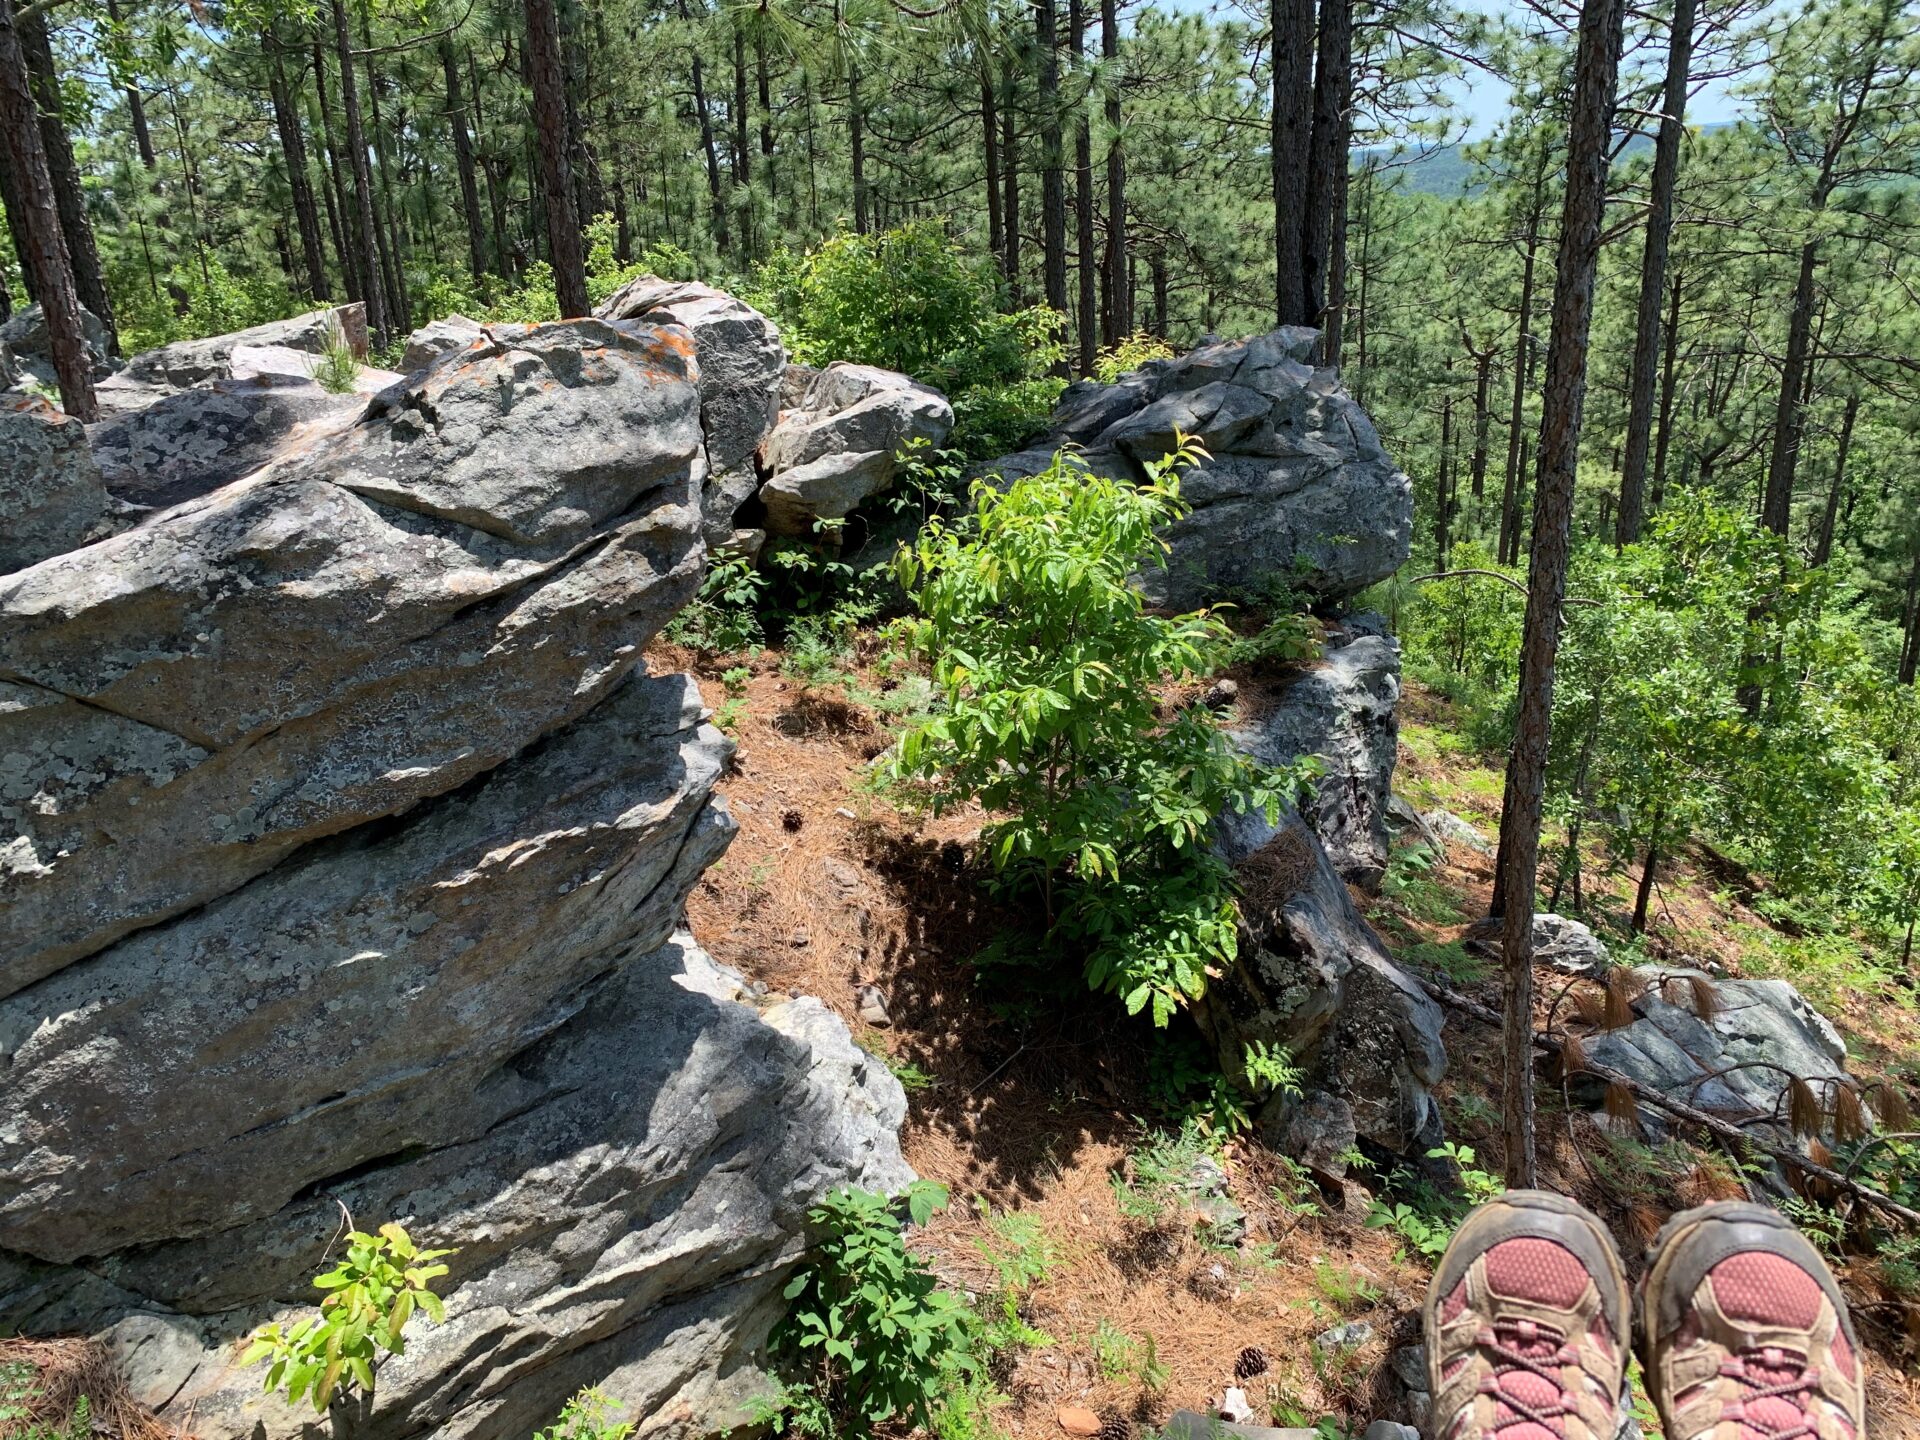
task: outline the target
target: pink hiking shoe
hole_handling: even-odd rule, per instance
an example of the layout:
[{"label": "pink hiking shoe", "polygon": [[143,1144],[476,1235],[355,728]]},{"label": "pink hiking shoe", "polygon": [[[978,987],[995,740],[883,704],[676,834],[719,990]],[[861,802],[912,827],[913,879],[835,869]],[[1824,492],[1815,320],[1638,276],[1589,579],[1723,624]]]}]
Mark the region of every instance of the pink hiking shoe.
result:
[{"label": "pink hiking shoe", "polygon": [[1424,1309],[1433,1415],[1432,1440],[1612,1440],[1618,1427],[1627,1351],[1629,1304],[1624,1269],[1616,1248],[1599,1221],[1577,1203],[1552,1193],[1514,1190],[1476,1209],[1460,1227],[1437,1268]]},{"label": "pink hiking shoe", "polygon": [[1864,1376],[1844,1299],[1824,1261],[1787,1218],[1762,1205],[1723,1202],[1677,1214],[1663,1228],[1650,1253],[1649,1270],[1639,1297],[1640,1356],[1647,1389],[1661,1418],[1667,1440],[1865,1440]]}]

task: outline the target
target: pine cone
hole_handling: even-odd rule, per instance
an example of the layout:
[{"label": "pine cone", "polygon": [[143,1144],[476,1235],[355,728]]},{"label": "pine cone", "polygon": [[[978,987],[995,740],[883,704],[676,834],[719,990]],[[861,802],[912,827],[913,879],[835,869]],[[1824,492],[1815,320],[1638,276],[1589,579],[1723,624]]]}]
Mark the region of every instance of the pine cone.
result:
[{"label": "pine cone", "polygon": [[1236,1380],[1245,1381],[1253,1379],[1267,1372],[1269,1365],[1269,1360],[1265,1351],[1257,1346],[1249,1346],[1242,1350],[1235,1361],[1233,1372]]},{"label": "pine cone", "polygon": [[1094,1440],[1134,1440],[1134,1427],[1130,1421],[1118,1414],[1108,1414],[1103,1418]]}]

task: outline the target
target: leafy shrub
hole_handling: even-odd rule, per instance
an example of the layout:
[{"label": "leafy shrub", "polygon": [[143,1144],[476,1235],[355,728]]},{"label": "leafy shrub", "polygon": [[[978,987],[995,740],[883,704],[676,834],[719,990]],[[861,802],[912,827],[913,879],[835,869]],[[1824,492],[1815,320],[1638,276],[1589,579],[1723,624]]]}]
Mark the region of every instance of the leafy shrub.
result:
[{"label": "leafy shrub", "polygon": [[1173,358],[1174,350],[1164,339],[1146,332],[1138,332],[1124,338],[1115,346],[1100,353],[1095,361],[1095,377],[1105,384],[1113,384],[1124,375],[1138,369],[1149,361]]},{"label": "leafy shrub", "polygon": [[779,320],[790,354],[808,365],[848,360],[901,371],[940,389],[953,399],[956,411],[955,445],[975,458],[987,458],[1040,427],[1062,385],[1047,374],[1062,356],[1062,316],[1041,306],[1006,314],[998,309],[999,277],[985,257],[966,257],[938,221],[922,220],[875,235],[839,233],[802,255],[783,250],[758,267],[744,297]]},{"label": "leafy shrub", "polygon": [[766,640],[757,609],[770,580],[744,557],[736,555],[714,560],[709,566],[697,598],[677,614],[665,629],[667,640],[711,653],[728,654],[759,648]]},{"label": "leafy shrub", "polygon": [[[808,1212],[817,1237],[812,1254],[784,1291],[793,1308],[775,1332],[775,1345],[802,1365],[806,1378],[781,1396],[786,1423],[804,1434],[872,1435],[876,1427],[896,1418],[931,1427],[936,1399],[977,1369],[973,1315],[957,1297],[940,1289],[933,1273],[906,1249],[900,1223],[885,1196],[842,1187]],[[945,1187],[921,1180],[908,1189],[907,1202],[911,1218],[919,1225],[946,1201]]]},{"label": "leafy shrub", "polygon": [[[1375,1198],[1366,1222],[1369,1228],[1391,1229],[1417,1253],[1429,1259],[1439,1259],[1469,1210],[1505,1191],[1503,1179],[1478,1168],[1476,1152],[1469,1146],[1450,1141],[1427,1152],[1429,1158],[1449,1160],[1459,1168],[1461,1195],[1443,1198],[1421,1183],[1412,1186],[1420,1203]],[[1390,1177],[1390,1182],[1406,1179],[1403,1170]]]},{"label": "leafy shrub", "polygon": [[622,1406],[611,1396],[597,1388],[584,1387],[567,1401],[554,1425],[536,1433],[534,1440],[628,1440],[636,1427],[632,1422],[616,1422],[612,1417]]},{"label": "leafy shrub", "polygon": [[1070,453],[1003,491],[976,485],[972,512],[953,524],[936,517],[898,561],[897,573],[917,612],[894,630],[908,652],[927,661],[946,709],[905,733],[892,763],[895,778],[918,791],[935,812],[973,801],[997,817],[982,833],[981,844],[1003,887],[1037,895],[1050,931],[1047,952],[1079,956],[1090,987],[1121,996],[1129,1013],[1149,1012],[1159,1026],[1204,991],[1207,970],[1235,959],[1237,915],[1229,869],[1209,845],[1220,812],[1261,808],[1276,820],[1294,772],[1266,772],[1234,749],[1202,706],[1160,715],[1158,689],[1217,670],[1231,635],[1206,612],[1169,617],[1150,614],[1128,579],[1144,564],[1165,560],[1156,529],[1184,513],[1174,472],[1199,454],[1185,447],[1152,467],[1148,483],[1138,487],[1092,474]]},{"label": "leafy shrub", "polygon": [[324,1412],[337,1391],[357,1385],[366,1395],[373,1393],[381,1354],[404,1354],[404,1329],[417,1308],[438,1324],[446,1319],[443,1303],[430,1286],[449,1269],[436,1261],[455,1252],[451,1249],[419,1250],[401,1225],[389,1221],[374,1236],[358,1231],[348,1233],[346,1258],[314,1279],[314,1287],[327,1292],[318,1313],[285,1327],[276,1322],[256,1330],[240,1364],[269,1363],[262,1385],[267,1392],[283,1391],[290,1404],[309,1397],[316,1411]]}]

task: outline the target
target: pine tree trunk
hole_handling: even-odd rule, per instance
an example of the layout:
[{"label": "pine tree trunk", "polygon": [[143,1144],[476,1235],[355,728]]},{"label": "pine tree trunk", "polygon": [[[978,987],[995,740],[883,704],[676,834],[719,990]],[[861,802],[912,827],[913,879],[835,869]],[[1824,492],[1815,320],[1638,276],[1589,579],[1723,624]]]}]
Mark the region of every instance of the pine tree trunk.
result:
[{"label": "pine tree trunk", "polygon": [[[403,261],[388,146],[388,132],[381,113],[379,76],[372,55],[368,53],[366,76],[377,183],[376,206],[378,249],[386,292],[386,308],[390,323],[395,333],[410,328],[410,309],[404,280]],[[370,19],[362,13],[362,45],[369,52],[373,50]]]},{"label": "pine tree trunk", "polygon": [[1106,67],[1107,92],[1104,101],[1104,117],[1109,138],[1106,166],[1107,203],[1106,302],[1103,308],[1103,338],[1109,346],[1115,345],[1132,331],[1133,325],[1127,230],[1126,166],[1122,127],[1123,115],[1118,71],[1119,41],[1116,0],[1101,0],[1101,54]]},{"label": "pine tree trunk", "polygon": [[356,239],[363,300],[366,304],[369,329],[375,344],[383,347],[389,338],[390,324],[381,277],[378,224],[374,212],[373,183],[367,155],[367,142],[359,102],[345,0],[331,0],[347,151],[351,167],[358,232]]},{"label": "pine tree trunk", "polygon": [[1009,66],[1004,101],[1001,108],[1002,137],[1001,142],[1001,161],[1004,179],[1003,223],[1006,252],[1003,269],[1008,281],[1011,302],[1017,309],[1023,302],[1021,263],[1021,238],[1018,136],[1015,108],[1014,68]]},{"label": "pine tree trunk", "polygon": [[[152,173],[157,167],[157,156],[152,143],[143,97],[137,83],[130,78],[123,92],[128,107],[129,123],[135,138],[136,148],[144,169]],[[105,7],[110,24],[117,27],[122,20],[118,0],[106,0]]]},{"label": "pine tree trunk", "polygon": [[1659,830],[1664,817],[1664,808],[1656,808],[1652,819],[1651,832],[1644,855],[1642,875],[1638,886],[1635,905],[1630,924],[1630,932],[1637,935],[1646,933],[1652,896],[1657,872]]},{"label": "pine tree trunk", "polygon": [[0,0],[0,144],[5,147],[25,247],[20,253],[23,264],[31,266],[49,335],[52,358],[65,412],[87,423],[99,419],[77,290],[51,178],[25,57],[16,28],[11,0]]},{"label": "pine tree trunk", "polygon": [[[582,237],[576,210],[570,158],[567,101],[559,35],[553,0],[525,0],[528,57],[532,74],[533,118],[539,141],[539,154],[551,260],[560,312],[564,319],[588,315],[590,308],[585,279]],[[698,101],[698,63],[696,58],[696,97]],[[704,103],[699,106],[704,125],[706,114]]]},{"label": "pine tree trunk", "polygon": [[1340,174],[1348,163],[1352,74],[1351,49],[1352,25],[1351,0],[1320,0],[1304,239],[1303,279],[1310,322],[1324,329],[1327,323],[1329,288],[1328,265],[1333,246],[1333,230],[1341,218],[1334,213]]},{"label": "pine tree trunk", "polygon": [[451,39],[442,36],[438,46],[448,103],[447,117],[455,152],[464,222],[468,241],[470,273],[477,282],[483,280],[487,272],[485,223],[480,206],[474,158],[458,65]]},{"label": "pine tree trunk", "polygon": [[862,78],[858,62],[850,62],[848,77],[848,100],[851,172],[856,233],[864,235],[870,233],[869,192],[865,164],[865,99],[861,88]]},{"label": "pine tree trunk", "polygon": [[776,214],[780,191],[774,160],[775,150],[774,118],[769,67],[764,34],[756,30],[754,41],[756,85],[760,117],[758,132],[763,171],[766,177],[769,199],[775,203],[774,210]]},{"label": "pine tree trunk", "polygon": [[[1096,274],[1097,268],[1094,215],[1095,201],[1090,126],[1083,98],[1075,113],[1075,189],[1078,373],[1084,377],[1093,375],[1097,343],[1098,322]],[[1076,72],[1081,69],[1085,56],[1086,20],[1084,0],[1069,0],[1070,51]]]},{"label": "pine tree trunk", "polygon": [[1525,399],[1531,376],[1532,352],[1531,326],[1536,278],[1536,266],[1545,176],[1536,174],[1523,252],[1522,280],[1513,369],[1513,382],[1509,420],[1507,465],[1503,488],[1502,517],[1496,556],[1504,564],[1518,563],[1518,523]]},{"label": "pine tree trunk", "polygon": [[1789,315],[1788,338],[1777,397],[1771,451],[1766,475],[1760,517],[1763,526],[1777,535],[1787,535],[1804,421],[1803,389],[1807,378],[1807,359],[1811,345],[1818,252],[1815,240],[1808,240],[1801,248],[1798,275]]},{"label": "pine tree trunk", "polygon": [[269,89],[299,234],[307,292],[316,300],[329,299],[330,295],[319,216],[308,167],[306,150],[298,113],[285,72],[277,39],[270,30],[263,34],[263,45],[269,60]]},{"label": "pine tree trunk", "polygon": [[1449,549],[1452,505],[1450,477],[1449,473],[1453,446],[1452,425],[1453,396],[1449,393],[1443,396],[1440,459],[1438,470],[1438,488],[1439,492],[1435,525],[1436,531],[1437,569],[1446,570]]},{"label": "pine tree trunk", "polygon": [[76,292],[81,303],[104,325],[109,354],[119,354],[117,324],[85,199],[83,183],[66,126],[60,80],[44,18],[36,14],[18,23],[17,32],[38,114],[42,143],[62,232],[67,244]]},{"label": "pine tree trunk", "polygon": [[739,206],[739,221],[744,253],[751,258],[755,250],[752,223],[752,205],[750,191],[752,169],[749,134],[748,79],[744,30],[736,23],[732,28],[731,57],[733,70],[732,115],[732,179]]},{"label": "pine tree trunk", "polygon": [[1846,468],[1860,402],[1858,393],[1848,395],[1839,436],[1833,476],[1810,564],[1817,567],[1827,564],[1831,557],[1845,483]]},{"label": "pine tree trunk", "polygon": [[1673,428],[1673,410],[1675,401],[1680,307],[1683,284],[1681,275],[1675,274],[1671,283],[1667,317],[1663,327],[1664,348],[1657,434],[1647,509],[1656,513],[1664,502],[1667,467]]},{"label": "pine tree trunk", "polygon": [[1625,0],[1583,0],[1569,118],[1567,182],[1545,379],[1526,611],[1522,643],[1515,738],[1508,768],[1499,869],[1504,895],[1504,1133],[1507,1184],[1520,1189],[1537,1183],[1533,1085],[1533,912],[1555,672],[1570,549],[1572,508],[1586,378],[1586,360],[1608,169],[1609,119],[1615,95]]},{"label": "pine tree trunk", "polygon": [[1156,248],[1150,252],[1149,262],[1153,301],[1153,317],[1152,334],[1163,340],[1169,336],[1169,278],[1164,250]]},{"label": "pine tree trunk", "polygon": [[1334,193],[1329,220],[1330,230],[1327,262],[1325,307],[1320,359],[1322,364],[1337,370],[1341,367],[1344,339],[1347,289],[1346,274],[1348,234],[1348,199],[1350,179],[1350,162],[1347,148],[1343,147],[1334,178]]},{"label": "pine tree trunk", "polygon": [[365,287],[359,271],[361,250],[356,239],[343,176],[343,166],[335,140],[327,91],[325,59],[322,47],[317,40],[310,48],[316,83],[317,110],[320,120],[322,143],[322,186],[336,253],[340,260],[344,290],[350,300],[365,300]]},{"label": "pine tree trunk", "polygon": [[1490,345],[1488,350],[1476,356],[1476,376],[1474,410],[1474,448],[1471,460],[1470,483],[1472,499],[1477,503],[1484,498],[1485,480],[1489,460],[1490,394],[1494,352]]},{"label": "pine tree trunk", "polygon": [[26,227],[25,204],[17,189],[5,146],[0,144],[0,210],[4,208],[9,236],[14,254],[20,265],[24,291],[29,304],[37,300],[39,285],[32,266],[32,247]]},{"label": "pine tree trunk", "polygon": [[1271,0],[1272,95],[1271,100],[1271,174],[1275,227],[1275,306],[1277,322],[1282,325],[1311,325],[1315,319],[1309,303],[1305,271],[1309,154],[1311,143],[1313,90],[1312,81],[1314,18],[1313,0]]},{"label": "pine tree trunk", "polygon": [[1629,385],[1629,412],[1622,464],[1615,543],[1623,547],[1638,540],[1643,522],[1645,479],[1654,414],[1656,370],[1660,354],[1662,305],[1691,62],[1695,0],[1674,0],[1661,120],[1656,140]]},{"label": "pine tree trunk", "polygon": [[1064,316],[1070,315],[1067,291],[1066,232],[1063,132],[1059,87],[1059,56],[1055,0],[1033,0],[1039,65],[1038,84],[1041,140],[1043,293],[1046,304]]},{"label": "pine tree trunk", "polygon": [[989,229],[989,251],[1004,277],[1006,262],[1001,169],[999,147],[999,117],[991,70],[983,55],[980,77],[983,162]]}]

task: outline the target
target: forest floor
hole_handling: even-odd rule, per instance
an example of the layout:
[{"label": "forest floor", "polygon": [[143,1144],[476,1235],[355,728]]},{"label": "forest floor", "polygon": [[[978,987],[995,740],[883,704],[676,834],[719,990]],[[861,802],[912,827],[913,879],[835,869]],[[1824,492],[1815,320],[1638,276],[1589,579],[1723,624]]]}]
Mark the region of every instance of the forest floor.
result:
[{"label": "forest floor", "polygon": [[[994,1377],[1010,1400],[992,1419],[1015,1437],[1059,1436],[1058,1408],[1071,1404],[1149,1424],[1221,1397],[1243,1348],[1260,1347],[1270,1368],[1244,1386],[1258,1421],[1351,1433],[1392,1410],[1390,1351],[1416,1340],[1429,1265],[1391,1230],[1368,1228],[1366,1192],[1322,1195],[1250,1138],[1211,1139],[1171,1110],[1164,1081],[1170,1051],[1090,997],[1019,1007],[973,957],[1029,918],[995,907],[967,858],[980,813],[930,818],[896,808],[868,782],[913,696],[856,658],[807,676],[770,650],[744,664],[660,646],[653,664],[690,667],[740,752],[721,790],[741,828],[728,853],[697,888],[689,907],[693,934],[715,958],[778,991],[819,996],[902,1081],[910,1099],[903,1149],[917,1173],[950,1186],[953,1203],[913,1240],[947,1281],[977,1296],[1013,1295],[1008,1309],[1035,1334]],[[1705,852],[1664,867],[1645,952],[1651,958],[1715,958],[1731,975],[1786,975],[1846,1033],[1856,1074],[1920,1077],[1920,1004],[1846,945],[1814,945],[1777,931],[1747,905],[1752,890]],[[1671,1210],[1739,1193],[1725,1158],[1678,1142],[1650,1145],[1570,1111],[1550,1084],[1541,1089],[1542,1184],[1580,1198],[1611,1224],[1631,1262]],[[1380,896],[1355,896],[1403,964],[1497,1008],[1491,965],[1459,942],[1491,890],[1492,856],[1455,843],[1440,864],[1398,850]],[[1494,838],[1501,790],[1500,759],[1476,751],[1443,698],[1407,682],[1395,788],[1422,809],[1445,808]],[[1876,1436],[1920,1438],[1920,1310],[1886,1286],[1872,1257],[1836,1258],[1869,1348],[1870,1424]],[[1499,1171],[1497,1035],[1459,1014],[1447,1018],[1450,1075],[1439,1091],[1449,1138],[1476,1148],[1481,1168]],[[1205,1219],[1156,1179],[1190,1164],[1211,1148],[1249,1225],[1238,1246],[1211,1244]],[[1604,934],[1625,929],[1639,867],[1596,850],[1585,856],[1585,916]],[[1368,1335],[1358,1346],[1324,1347],[1314,1337],[1352,1320]],[[861,1019],[863,986],[884,996],[885,1026]],[[1242,704],[1257,703],[1260,676],[1242,677]],[[1029,1280],[1006,1292],[1004,1276],[1025,1269]]]}]

